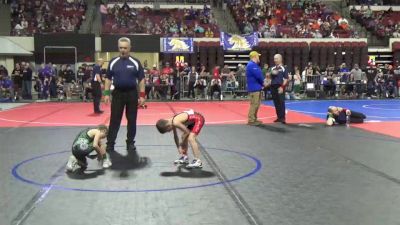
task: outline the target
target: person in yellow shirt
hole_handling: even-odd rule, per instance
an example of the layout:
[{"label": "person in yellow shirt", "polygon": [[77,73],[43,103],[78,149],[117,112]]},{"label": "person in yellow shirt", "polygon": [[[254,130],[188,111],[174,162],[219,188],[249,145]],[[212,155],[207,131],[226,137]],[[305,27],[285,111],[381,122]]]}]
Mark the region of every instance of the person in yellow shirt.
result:
[{"label": "person in yellow shirt", "polygon": [[208,27],[205,33],[205,37],[208,38],[213,38],[214,36],[214,34],[210,27]]}]

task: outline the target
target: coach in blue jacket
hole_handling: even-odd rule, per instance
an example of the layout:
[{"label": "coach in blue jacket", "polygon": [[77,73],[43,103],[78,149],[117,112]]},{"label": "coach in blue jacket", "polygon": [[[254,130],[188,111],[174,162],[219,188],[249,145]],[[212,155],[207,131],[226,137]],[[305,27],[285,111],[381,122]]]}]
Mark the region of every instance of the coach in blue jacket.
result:
[{"label": "coach in blue jacket", "polygon": [[259,59],[260,53],[253,51],[249,53],[250,60],[247,65],[246,69],[247,85],[247,89],[249,93],[250,101],[250,107],[248,115],[248,125],[257,126],[263,123],[257,119],[257,113],[260,105],[261,99],[261,91],[264,86],[264,78],[262,74],[262,71],[259,65],[260,60]]}]

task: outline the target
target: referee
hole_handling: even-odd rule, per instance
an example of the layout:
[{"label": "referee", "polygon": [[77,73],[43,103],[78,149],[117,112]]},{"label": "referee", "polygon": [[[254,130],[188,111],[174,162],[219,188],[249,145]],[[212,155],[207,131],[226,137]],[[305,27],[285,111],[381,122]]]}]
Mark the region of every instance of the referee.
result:
[{"label": "referee", "polygon": [[[126,117],[128,122],[127,127],[127,138],[126,142],[128,151],[136,151],[135,142],[137,115],[138,104],[143,105],[145,101],[145,93],[144,70],[139,60],[130,56],[131,43],[130,39],[126,37],[123,37],[118,40],[118,45],[120,56],[114,58],[109,62],[106,80],[105,84],[104,99],[107,104],[110,100],[110,92],[111,82],[114,86],[114,90],[112,92],[111,113],[111,117],[109,126],[109,130],[107,138],[107,152],[111,152],[114,151],[115,140],[116,140],[120,125],[124,109],[126,110]],[[139,97],[138,94],[137,86],[139,86]]]},{"label": "referee", "polygon": [[96,114],[100,114],[104,112],[100,110],[100,103],[102,95],[101,86],[102,82],[101,77],[101,69],[104,63],[103,58],[102,60],[101,58],[97,60],[97,63],[93,68],[92,76],[91,81],[92,92],[94,108],[94,113]]},{"label": "referee", "polygon": [[280,122],[284,124],[286,124],[285,112],[285,88],[288,82],[288,73],[287,69],[283,66],[282,61],[282,55],[278,54],[274,55],[274,61],[275,65],[271,69],[271,91],[272,97],[276,111],[277,119],[273,122]]}]

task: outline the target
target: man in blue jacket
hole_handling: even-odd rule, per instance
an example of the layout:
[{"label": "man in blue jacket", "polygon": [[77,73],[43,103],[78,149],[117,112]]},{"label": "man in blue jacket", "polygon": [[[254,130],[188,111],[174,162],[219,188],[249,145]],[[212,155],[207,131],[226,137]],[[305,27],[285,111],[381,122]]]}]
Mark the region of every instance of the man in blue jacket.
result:
[{"label": "man in blue jacket", "polygon": [[260,60],[259,59],[260,53],[253,51],[249,53],[250,60],[247,65],[246,69],[247,85],[247,89],[249,93],[250,101],[250,107],[248,115],[248,125],[255,126],[261,125],[263,123],[257,119],[257,113],[260,105],[261,99],[261,91],[264,87],[264,78],[262,74],[262,71],[259,65]]}]

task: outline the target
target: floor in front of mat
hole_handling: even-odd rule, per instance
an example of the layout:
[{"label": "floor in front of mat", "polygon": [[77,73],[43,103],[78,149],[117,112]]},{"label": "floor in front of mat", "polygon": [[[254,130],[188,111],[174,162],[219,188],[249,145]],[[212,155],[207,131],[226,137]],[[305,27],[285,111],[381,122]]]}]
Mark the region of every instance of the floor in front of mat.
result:
[{"label": "floor in front of mat", "polygon": [[[0,135],[0,177],[0,224],[27,224],[31,225],[66,224],[130,225],[135,224],[210,224],[215,225],[274,224],[374,225],[378,224],[393,225],[400,223],[400,140],[354,127],[324,127],[321,118],[304,115],[299,112],[289,111],[288,117],[289,125],[273,124],[273,109],[263,105],[261,112],[265,125],[258,127],[244,126],[246,106],[241,103],[237,105],[225,103],[211,106],[226,110],[226,115],[221,117],[214,115],[215,109],[204,109],[203,113],[211,122],[203,128],[198,141],[204,149],[203,156],[204,169],[191,171],[171,164],[177,155],[171,134],[160,135],[153,126],[139,126],[137,134],[137,153],[127,154],[124,143],[126,127],[121,127],[117,143],[117,154],[112,155],[114,163],[113,168],[102,171],[95,160],[90,160],[88,170],[85,175],[70,176],[64,173],[63,167],[68,158],[71,141],[86,123],[106,122],[108,115],[94,116],[91,121],[77,121],[81,126],[66,126],[83,111],[78,112],[72,104],[54,104],[53,109],[38,113],[39,105],[33,104],[1,112]],[[200,104],[186,105],[179,103],[167,103],[171,105],[155,105],[161,109],[147,112],[152,119],[139,119],[142,124],[153,123],[155,118],[173,114],[162,107],[166,107],[172,111],[200,107]]]}]

